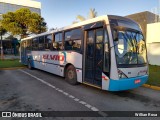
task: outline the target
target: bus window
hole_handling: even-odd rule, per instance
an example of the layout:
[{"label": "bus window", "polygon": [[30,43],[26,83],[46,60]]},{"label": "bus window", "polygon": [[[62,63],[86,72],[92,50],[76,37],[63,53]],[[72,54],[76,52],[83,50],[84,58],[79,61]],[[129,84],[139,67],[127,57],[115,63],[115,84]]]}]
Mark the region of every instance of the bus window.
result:
[{"label": "bus window", "polygon": [[95,53],[94,51],[95,57],[95,78],[100,81],[101,79],[101,74],[103,70],[103,28],[99,28],[98,30],[97,28],[95,32],[96,34],[95,49]]},{"label": "bus window", "polygon": [[27,45],[26,49],[28,50],[32,50],[32,40],[30,39],[28,40],[27,41]]},{"label": "bus window", "polygon": [[39,42],[38,37],[37,38],[33,38],[32,43],[32,49],[34,50],[38,50],[38,46]]},{"label": "bus window", "polygon": [[73,50],[80,51],[81,47],[81,42],[82,34],[82,30],[80,29],[75,29],[73,30],[72,30],[65,32],[65,50]]},{"label": "bus window", "polygon": [[80,51],[81,47],[81,40],[74,40],[73,43],[73,50]]},{"label": "bus window", "polygon": [[71,39],[73,40],[77,40],[82,38],[82,30],[80,29],[75,29],[71,31]]},{"label": "bus window", "polygon": [[51,35],[46,35],[45,38],[45,45],[44,43],[45,50],[51,50],[52,46],[51,43],[52,45],[52,35],[50,34]]},{"label": "bus window", "polygon": [[42,37],[39,37],[39,50],[44,50],[44,36],[40,36]]},{"label": "bus window", "polygon": [[105,42],[104,47],[104,66],[103,64],[104,68],[103,66],[104,72],[110,73],[109,72],[109,43],[108,45],[109,41],[108,35],[106,29],[104,32],[104,44]]},{"label": "bus window", "polygon": [[59,33],[55,34],[55,41],[53,43],[53,49],[56,50],[63,50],[63,46],[62,37],[62,33]]},{"label": "bus window", "polygon": [[22,48],[26,47],[25,46],[25,41],[22,41],[21,44]]}]

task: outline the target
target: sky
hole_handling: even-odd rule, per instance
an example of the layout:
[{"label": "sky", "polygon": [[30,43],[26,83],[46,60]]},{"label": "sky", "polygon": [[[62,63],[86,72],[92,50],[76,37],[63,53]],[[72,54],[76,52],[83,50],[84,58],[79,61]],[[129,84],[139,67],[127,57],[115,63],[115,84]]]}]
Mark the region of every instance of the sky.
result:
[{"label": "sky", "polygon": [[94,7],[97,12],[99,17],[100,16],[110,14],[110,15],[114,15],[125,16],[127,15],[145,11],[148,11],[153,12],[154,8],[158,8],[159,2],[160,0],[34,0],[40,2],[41,2],[42,7],[41,10],[41,14],[47,23],[48,28],[59,28],[73,24],[71,23],[76,20],[76,16],[79,15],[83,15],[81,16],[87,17],[88,14],[90,9]]}]

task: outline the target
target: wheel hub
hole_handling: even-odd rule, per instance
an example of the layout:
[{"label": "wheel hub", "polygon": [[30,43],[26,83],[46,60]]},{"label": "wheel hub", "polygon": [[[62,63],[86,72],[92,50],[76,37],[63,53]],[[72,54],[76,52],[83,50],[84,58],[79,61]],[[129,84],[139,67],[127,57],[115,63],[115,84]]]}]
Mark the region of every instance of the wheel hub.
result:
[{"label": "wheel hub", "polygon": [[73,70],[69,70],[68,73],[68,77],[69,79],[73,79],[74,77],[74,71]]}]

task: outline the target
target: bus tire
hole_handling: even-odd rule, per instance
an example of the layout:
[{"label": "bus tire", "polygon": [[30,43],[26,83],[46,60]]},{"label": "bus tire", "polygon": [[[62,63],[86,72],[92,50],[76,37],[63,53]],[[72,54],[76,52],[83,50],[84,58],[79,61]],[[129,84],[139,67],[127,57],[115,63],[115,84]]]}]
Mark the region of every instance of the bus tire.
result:
[{"label": "bus tire", "polygon": [[65,75],[65,79],[69,84],[74,85],[78,84],[77,79],[77,75],[75,67],[73,65],[69,65],[66,69]]},{"label": "bus tire", "polygon": [[28,59],[28,69],[32,70],[33,68],[31,65],[31,61],[32,60]]}]

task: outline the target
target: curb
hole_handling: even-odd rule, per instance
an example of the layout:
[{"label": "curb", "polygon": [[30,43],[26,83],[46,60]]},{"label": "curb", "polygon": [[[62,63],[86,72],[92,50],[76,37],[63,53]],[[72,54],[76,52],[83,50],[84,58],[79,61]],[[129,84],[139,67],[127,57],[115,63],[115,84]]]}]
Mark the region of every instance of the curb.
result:
[{"label": "curb", "polygon": [[151,89],[160,91],[160,87],[156,86],[153,86],[148,84],[145,84],[141,86],[148,88],[150,88]]},{"label": "curb", "polygon": [[27,67],[14,67],[12,68],[0,68],[0,70],[12,70],[21,69],[25,69]]}]

